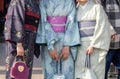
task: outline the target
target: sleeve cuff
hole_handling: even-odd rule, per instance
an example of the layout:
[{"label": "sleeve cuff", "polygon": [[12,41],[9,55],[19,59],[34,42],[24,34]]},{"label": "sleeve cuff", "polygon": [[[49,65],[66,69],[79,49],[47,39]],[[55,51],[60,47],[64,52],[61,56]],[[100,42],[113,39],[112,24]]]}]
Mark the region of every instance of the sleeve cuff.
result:
[{"label": "sleeve cuff", "polygon": [[48,46],[48,50],[54,50],[54,49],[53,45],[49,45],[51,46]]},{"label": "sleeve cuff", "polygon": [[22,41],[23,36],[21,32],[17,32],[15,33],[11,33],[11,40],[18,43],[21,43]]},{"label": "sleeve cuff", "polygon": [[54,50],[54,46],[55,40],[52,40],[48,46],[48,50]]}]

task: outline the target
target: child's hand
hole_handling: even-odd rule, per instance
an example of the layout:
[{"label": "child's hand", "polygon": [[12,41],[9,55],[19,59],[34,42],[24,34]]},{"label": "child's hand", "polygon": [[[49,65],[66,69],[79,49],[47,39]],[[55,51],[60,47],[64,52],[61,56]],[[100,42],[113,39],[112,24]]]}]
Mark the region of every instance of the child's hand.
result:
[{"label": "child's hand", "polygon": [[119,37],[118,36],[117,34],[113,34],[111,37],[111,39],[115,40]]},{"label": "child's hand", "polygon": [[59,57],[58,59],[58,54],[56,50],[49,50],[49,53],[52,59],[58,61]]},{"label": "child's hand", "polygon": [[89,46],[86,51],[86,54],[92,54],[93,52],[93,46]]},{"label": "child's hand", "polygon": [[22,43],[17,43],[17,48],[16,46],[17,50],[17,57],[19,55],[20,56],[24,56],[24,49],[22,45]]},{"label": "child's hand", "polygon": [[62,49],[61,53],[59,57],[64,59],[64,60],[68,59],[69,54],[70,50],[69,52],[69,46],[64,46]]}]

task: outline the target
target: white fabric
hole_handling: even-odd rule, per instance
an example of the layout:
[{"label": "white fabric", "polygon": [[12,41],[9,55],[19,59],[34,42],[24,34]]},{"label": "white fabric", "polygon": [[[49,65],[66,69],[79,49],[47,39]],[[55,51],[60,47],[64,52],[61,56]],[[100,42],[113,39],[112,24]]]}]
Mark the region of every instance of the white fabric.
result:
[{"label": "white fabric", "polygon": [[88,68],[86,68],[83,73],[82,76],[83,77],[79,79],[97,79],[96,75],[94,74],[93,70],[92,70]]},{"label": "white fabric", "polygon": [[93,46],[94,48],[93,53],[91,55],[91,68],[94,72],[97,78],[98,79],[104,79],[105,63],[105,57],[107,53],[107,51],[109,48],[111,33],[110,32],[110,23],[109,23],[107,15],[106,15],[102,6],[98,4],[96,4],[92,1],[89,1],[85,7],[83,8],[80,6],[78,6],[77,11],[77,20],[80,21],[85,21],[96,20],[95,30],[93,36],[87,37],[83,37],[81,40],[81,45],[82,46],[78,47],[78,52],[77,59],[75,65],[75,79],[78,78],[82,79],[81,78],[81,77],[83,73],[84,69],[84,65],[86,54],[86,50],[89,46]]}]

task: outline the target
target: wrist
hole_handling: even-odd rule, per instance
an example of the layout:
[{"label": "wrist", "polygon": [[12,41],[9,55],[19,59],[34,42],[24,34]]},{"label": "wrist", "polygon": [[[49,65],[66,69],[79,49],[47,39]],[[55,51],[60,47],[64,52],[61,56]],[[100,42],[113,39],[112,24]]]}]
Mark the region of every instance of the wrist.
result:
[{"label": "wrist", "polygon": [[21,47],[22,45],[22,43],[17,43],[17,47]]},{"label": "wrist", "polygon": [[52,45],[48,47],[48,50],[54,50],[54,49],[53,45]]},{"label": "wrist", "polygon": [[69,46],[64,46],[64,48],[69,48]]}]

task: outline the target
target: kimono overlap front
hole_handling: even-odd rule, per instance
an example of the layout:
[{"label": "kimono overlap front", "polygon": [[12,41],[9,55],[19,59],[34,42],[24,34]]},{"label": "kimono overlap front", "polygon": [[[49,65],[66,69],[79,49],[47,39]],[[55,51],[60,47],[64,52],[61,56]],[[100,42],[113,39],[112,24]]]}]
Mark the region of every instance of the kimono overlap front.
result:
[{"label": "kimono overlap front", "polygon": [[[68,46],[73,47],[69,49],[72,50],[72,53],[70,50],[70,53],[68,59],[62,62],[62,73],[65,75],[66,79],[72,79],[74,78],[73,73],[74,75],[74,60],[76,56],[77,53],[74,47],[74,46],[79,45],[80,45],[80,39],[78,26],[76,22],[75,15],[76,17],[75,4],[73,0],[41,0],[40,4],[41,16],[41,23],[39,25],[37,35],[36,42],[42,45],[42,55],[41,53],[43,63],[45,78],[46,79],[52,79],[54,74],[55,74],[57,69],[56,68],[56,61],[52,60],[49,54],[48,50],[51,50],[56,49],[58,53],[59,54],[60,54],[63,47],[64,46]],[[57,17],[55,18],[62,17],[66,17],[66,22],[65,20],[64,24],[51,24],[49,20],[47,19],[50,17]],[[58,32],[54,31],[53,25],[56,26],[60,26],[57,28],[61,28],[59,27],[63,26],[65,27],[60,29],[64,29],[64,32]]]}]

